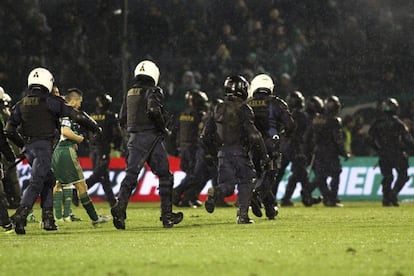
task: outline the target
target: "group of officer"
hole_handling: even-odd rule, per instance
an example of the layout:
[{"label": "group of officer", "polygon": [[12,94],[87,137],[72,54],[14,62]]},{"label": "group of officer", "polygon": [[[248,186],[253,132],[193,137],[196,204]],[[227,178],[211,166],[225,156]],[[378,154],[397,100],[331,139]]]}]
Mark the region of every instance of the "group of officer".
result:
[{"label": "group of officer", "polygon": [[[59,118],[67,116],[94,134],[90,141],[94,171],[91,177],[86,181],[89,187],[98,182],[102,183],[110,206],[115,228],[122,230],[126,228],[127,208],[129,199],[136,185],[139,172],[146,161],[159,180],[160,217],[163,227],[170,228],[182,221],[184,216],[182,212],[173,213],[173,204],[180,206],[201,206],[198,196],[208,180],[213,178],[213,186],[209,188],[205,208],[207,212],[213,213],[216,206],[226,206],[224,198],[233,194],[237,186],[237,224],[253,223],[248,214],[250,207],[256,216],[261,217],[264,206],[266,218],[274,220],[278,213],[276,197],[278,186],[289,163],[291,163],[291,172],[285,194],[281,201],[281,206],[293,206],[291,198],[298,182],[302,185],[302,201],[305,206],[311,206],[322,201],[325,206],[334,207],[342,206],[338,197],[339,178],[341,171],[340,155],[347,160],[351,155],[345,151],[340,114],[341,104],[338,96],[331,96],[323,100],[315,95],[306,101],[300,91],[291,92],[285,101],[275,95],[273,79],[267,74],[259,74],[249,83],[241,74],[225,78],[223,100],[218,100],[209,106],[206,93],[199,90],[188,91],[185,97],[187,108],[179,116],[177,142],[181,159],[181,165],[187,176],[175,189],[164,139],[171,134],[170,117],[164,106],[164,94],[158,83],[160,73],[157,65],[153,61],[143,60],[134,69],[134,83],[125,93],[118,123],[128,132],[126,177],[122,180],[118,198],[114,196],[109,178],[108,169],[110,149],[108,141],[121,141],[121,133],[115,116],[109,109],[112,98],[106,94],[97,97],[98,108],[92,117],[67,105],[62,98],[52,93],[54,82],[53,75],[45,68],[36,68],[29,73],[26,94],[13,108],[0,137],[0,149],[3,156],[11,163],[16,157],[6,139],[18,146],[32,168],[29,184],[14,214],[9,218],[7,212],[7,204],[2,185],[0,191],[0,222],[6,230],[14,229],[17,234],[25,234],[26,219],[37,197],[41,197],[42,225],[45,230],[57,230],[53,215],[53,188],[55,180],[51,170],[51,159],[56,140],[60,133]],[[405,151],[407,145],[414,149],[414,140],[397,116],[398,102],[391,98],[384,101],[382,108],[384,115],[373,124],[370,133],[372,144],[379,154],[379,165],[383,176],[383,206],[398,206],[398,194],[407,180],[408,157]],[[397,168],[399,176],[392,189],[392,168]],[[315,187],[320,190],[322,198],[311,197]],[[315,177],[313,181],[309,181],[310,168],[314,171]]]},{"label": "group of officer", "polygon": [[[204,164],[213,155],[216,161],[211,163],[213,171],[217,170],[217,176],[213,180],[213,187],[208,190],[208,197],[205,203],[206,212],[212,213],[218,204],[218,200],[233,194],[237,184],[238,198],[236,203],[239,208],[236,221],[241,224],[253,222],[247,215],[249,205],[256,216],[261,217],[263,206],[267,219],[274,219],[278,213],[276,196],[279,184],[282,179],[289,164],[291,164],[291,174],[288,179],[285,193],[281,201],[281,206],[293,206],[291,199],[297,183],[301,183],[301,195],[303,204],[308,207],[321,202],[327,207],[342,207],[343,205],[338,197],[338,192],[342,167],[340,158],[347,162],[351,154],[345,150],[345,145],[342,121],[339,115],[342,105],[338,96],[332,95],[323,100],[317,96],[310,97],[307,102],[300,91],[293,91],[286,97],[286,102],[274,95],[274,82],[268,74],[258,74],[249,84],[243,76],[231,76],[226,79],[224,85],[224,100],[213,105],[206,115],[204,103],[198,107],[190,101],[186,110],[181,114],[179,122],[180,131],[189,135],[177,143],[182,147],[182,142],[191,142],[192,154],[188,155],[185,149],[180,151],[185,164],[182,168],[188,175],[174,190],[174,203],[178,206],[187,206],[196,207],[202,205],[198,200],[199,193],[206,183],[200,171],[195,171],[189,164],[203,164],[208,172],[210,167]],[[378,151],[380,169],[383,176],[383,206],[398,206],[398,194],[409,178],[407,174],[408,160],[407,150],[414,150],[413,139],[401,120],[397,116],[399,103],[393,98],[388,98],[381,104],[382,115],[374,123],[369,133],[372,147]],[[204,99],[202,91],[188,91],[187,100],[191,99],[190,95]],[[397,171],[398,177],[393,188],[393,168]],[[318,187],[321,197],[313,197],[312,193]],[[314,177],[310,182],[309,175],[312,169]],[[205,116],[194,116],[199,110]],[[192,187],[197,187],[196,192],[191,193]],[[193,153],[198,149],[202,155]],[[190,136],[189,127],[193,130]]]}]

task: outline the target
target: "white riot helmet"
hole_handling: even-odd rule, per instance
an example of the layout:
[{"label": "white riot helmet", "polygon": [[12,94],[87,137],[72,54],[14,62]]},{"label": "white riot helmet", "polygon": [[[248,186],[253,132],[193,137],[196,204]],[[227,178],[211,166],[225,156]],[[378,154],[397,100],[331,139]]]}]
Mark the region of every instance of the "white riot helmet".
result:
[{"label": "white riot helmet", "polygon": [[134,71],[134,76],[136,77],[140,75],[144,75],[149,77],[154,80],[154,85],[156,86],[158,83],[160,73],[157,65],[151,61],[147,60],[143,60],[145,61],[141,61],[136,67]]},{"label": "white riot helmet", "polygon": [[10,103],[12,100],[11,96],[7,93],[4,93],[3,96],[3,98],[2,98],[5,103]]},{"label": "white riot helmet", "polygon": [[273,93],[274,83],[272,79],[269,75],[265,74],[259,74],[252,79],[250,86],[249,93],[249,97],[252,97],[256,90],[260,89],[261,91],[266,92],[269,94]]},{"label": "white riot helmet", "polygon": [[29,73],[28,80],[28,85],[29,89],[32,85],[40,85],[48,89],[49,92],[51,92],[53,86],[54,80],[53,76],[48,70],[44,68],[39,67],[34,69]]}]

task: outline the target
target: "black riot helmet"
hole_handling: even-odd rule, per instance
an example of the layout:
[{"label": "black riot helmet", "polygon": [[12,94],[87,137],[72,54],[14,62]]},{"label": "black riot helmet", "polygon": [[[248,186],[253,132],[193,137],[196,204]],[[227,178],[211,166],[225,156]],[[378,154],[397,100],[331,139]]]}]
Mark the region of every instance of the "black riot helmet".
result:
[{"label": "black riot helmet", "polygon": [[194,90],[187,91],[185,95],[186,102],[189,106],[190,104],[193,106],[198,109],[205,110],[207,109],[208,95],[204,92],[196,89],[192,89]]},{"label": "black riot helmet", "polygon": [[324,109],[325,107],[325,112],[327,115],[331,115],[335,116],[338,115],[340,110],[342,106],[340,101],[338,97],[333,95],[325,99],[325,104]]},{"label": "black riot helmet", "polygon": [[98,95],[96,98],[97,108],[100,110],[105,110],[105,111],[109,109],[112,102],[112,97],[108,94],[105,93],[105,94]]},{"label": "black riot helmet", "polygon": [[305,105],[305,99],[303,95],[300,91],[294,91],[290,93],[289,93],[286,99],[287,105],[288,103],[289,108],[294,109],[298,109],[298,110],[302,109]]},{"label": "black riot helmet", "polygon": [[232,96],[238,97],[244,100],[246,100],[248,96],[249,84],[247,80],[242,76],[238,75],[239,76],[231,76],[227,77],[224,83],[225,92],[225,96],[227,97]]},{"label": "black riot helmet", "polygon": [[317,96],[312,96],[312,97],[307,99],[305,107],[306,112],[310,114],[313,114],[322,113],[324,106],[324,104],[321,98]]},{"label": "black riot helmet", "polygon": [[391,113],[391,114],[395,115],[398,113],[399,109],[399,105],[398,101],[394,98],[388,98],[382,102],[382,111],[383,111],[387,113]]}]

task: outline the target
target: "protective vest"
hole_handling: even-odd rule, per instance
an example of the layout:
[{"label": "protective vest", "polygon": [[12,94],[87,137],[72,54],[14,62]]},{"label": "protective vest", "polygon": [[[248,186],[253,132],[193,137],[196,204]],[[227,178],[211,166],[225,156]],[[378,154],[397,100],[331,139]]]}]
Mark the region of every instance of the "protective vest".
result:
[{"label": "protective vest", "polygon": [[102,128],[102,134],[100,135],[90,135],[90,144],[93,145],[97,145],[101,146],[108,145],[112,142],[113,136],[113,131],[112,131],[116,122],[115,116],[112,112],[106,111],[102,111],[104,112],[97,112],[90,114],[90,117],[96,121],[98,125]]},{"label": "protective vest", "polygon": [[255,115],[255,120],[254,122],[256,127],[263,136],[267,135],[267,134],[269,127],[269,103],[268,96],[264,94],[257,94],[251,99],[250,99],[248,103],[253,110]]},{"label": "protective vest", "polygon": [[127,107],[127,127],[128,131],[133,131],[131,132],[142,130],[155,128],[155,127],[149,118],[147,114],[147,95],[150,90],[149,88],[139,87],[134,87],[129,89],[127,93],[127,97],[126,101]]},{"label": "protective vest", "polygon": [[226,100],[224,102],[217,105],[215,114],[214,115],[214,120],[216,124],[218,137],[223,145],[227,145],[242,144],[241,129],[241,123],[239,113],[240,113],[240,109],[244,102],[235,100],[236,101],[232,101]]},{"label": "protective vest", "polygon": [[24,97],[18,104],[20,109],[22,121],[21,129],[21,133],[24,137],[34,139],[38,138],[43,139],[55,138],[58,126],[58,118],[51,113],[48,108],[46,101],[48,96],[44,96],[33,94]]},{"label": "protective vest", "polygon": [[345,155],[346,154],[344,145],[344,141],[342,131],[342,123],[340,117],[333,117],[320,114],[314,118],[312,123],[313,133],[313,141],[316,147],[325,148],[329,148],[341,155]]},{"label": "protective vest", "polygon": [[413,139],[410,134],[408,130],[404,124],[396,115],[391,115],[387,114],[382,116],[373,123],[369,131],[369,135],[373,140],[378,151],[378,155],[395,155],[396,153],[404,151],[406,149],[412,150],[413,146]]},{"label": "protective vest", "polygon": [[179,142],[181,146],[189,145],[193,145],[197,143],[199,135],[199,127],[203,114],[194,109],[188,109],[180,114],[179,121]]}]

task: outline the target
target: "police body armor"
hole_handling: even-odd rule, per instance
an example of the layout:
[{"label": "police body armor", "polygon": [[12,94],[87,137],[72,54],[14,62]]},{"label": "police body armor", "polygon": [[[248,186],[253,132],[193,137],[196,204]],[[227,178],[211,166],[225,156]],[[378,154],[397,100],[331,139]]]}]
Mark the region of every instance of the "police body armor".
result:
[{"label": "police body armor", "polygon": [[41,95],[34,93],[24,97],[19,103],[20,110],[23,122],[21,128],[21,133],[25,138],[30,140],[38,138],[45,139],[49,138],[53,139],[56,135],[56,130],[58,126],[58,120],[48,109],[46,101],[49,95]]},{"label": "police body armor", "polygon": [[404,152],[408,145],[408,149],[412,144],[412,138],[408,134],[403,123],[397,116],[398,115],[385,114],[377,121],[375,125],[370,132],[375,144],[374,147],[378,152],[379,156],[394,156],[398,152]]},{"label": "police body armor", "polygon": [[241,132],[241,123],[239,114],[240,109],[244,102],[236,98],[233,101],[227,100],[217,105],[214,115],[214,120],[216,123],[217,129],[217,133],[221,144],[228,145],[243,144]]},{"label": "police body armor", "polygon": [[268,136],[269,122],[269,97],[265,94],[259,94],[249,100],[248,104],[251,106],[254,112],[255,116],[255,125],[260,132],[263,136],[264,137]]},{"label": "police body armor", "polygon": [[127,129],[129,132],[133,132],[150,129],[154,129],[155,127],[153,123],[148,116],[147,111],[147,100],[149,93],[152,93],[152,89],[148,87],[135,87],[135,86],[128,90],[127,97]]},{"label": "police body armor", "polygon": [[325,115],[319,114],[313,119],[312,124],[312,126],[314,130],[313,141],[315,145],[322,145],[326,143],[331,142],[326,138],[328,137],[330,132],[331,132],[331,128],[329,122],[329,117],[328,119]]},{"label": "police body armor", "polygon": [[341,132],[341,119],[335,116],[331,117],[326,115],[318,114],[312,122],[313,134],[313,142],[316,148],[322,148],[329,149],[333,150],[332,153],[336,152],[345,157],[346,153],[344,146],[343,136]]},{"label": "police body armor", "polygon": [[287,117],[283,117],[285,113],[289,113],[287,104],[281,99],[273,95],[268,95],[264,93],[256,93],[252,99],[248,103],[252,108],[254,112],[255,116],[255,125],[265,139],[267,137],[272,137],[275,135],[279,135],[282,128],[288,133],[292,132],[294,128],[294,124],[291,116]]},{"label": "police body armor", "polygon": [[98,112],[90,114],[90,117],[96,121],[98,125],[102,128],[102,134],[100,135],[90,135],[90,144],[93,146],[108,146],[109,148],[109,145],[113,139],[112,134],[112,130],[116,121],[115,115],[111,112],[107,111],[102,111],[104,112]]},{"label": "police body armor", "polygon": [[180,126],[179,137],[179,141],[180,147],[192,145],[197,143],[201,121],[205,114],[203,112],[195,110],[194,108],[190,108],[180,114],[179,121]]}]

